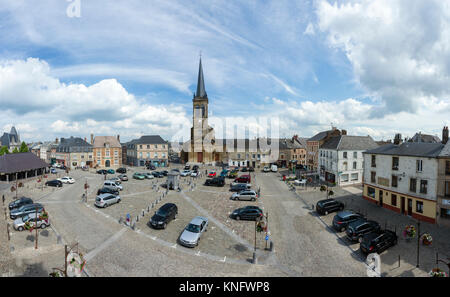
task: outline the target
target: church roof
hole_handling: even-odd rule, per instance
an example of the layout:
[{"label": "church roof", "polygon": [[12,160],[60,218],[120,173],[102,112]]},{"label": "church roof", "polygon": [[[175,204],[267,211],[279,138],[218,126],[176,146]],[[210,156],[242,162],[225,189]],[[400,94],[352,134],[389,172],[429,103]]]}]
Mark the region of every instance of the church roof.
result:
[{"label": "church roof", "polygon": [[200,57],[199,68],[198,77],[197,90],[195,96],[195,98],[200,98],[205,99],[207,98],[207,94],[205,90],[204,75],[203,76],[202,62]]}]

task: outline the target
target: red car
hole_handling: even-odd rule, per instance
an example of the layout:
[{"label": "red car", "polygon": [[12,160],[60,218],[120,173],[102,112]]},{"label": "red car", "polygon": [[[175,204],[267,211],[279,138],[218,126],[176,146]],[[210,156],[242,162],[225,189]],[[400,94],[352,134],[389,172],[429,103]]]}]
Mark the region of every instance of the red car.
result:
[{"label": "red car", "polygon": [[240,183],[249,183],[251,182],[251,178],[250,175],[243,175],[239,176],[239,177],[235,179],[235,182]]},{"label": "red car", "polygon": [[218,174],[214,171],[208,173],[208,177],[216,177],[216,174]]}]

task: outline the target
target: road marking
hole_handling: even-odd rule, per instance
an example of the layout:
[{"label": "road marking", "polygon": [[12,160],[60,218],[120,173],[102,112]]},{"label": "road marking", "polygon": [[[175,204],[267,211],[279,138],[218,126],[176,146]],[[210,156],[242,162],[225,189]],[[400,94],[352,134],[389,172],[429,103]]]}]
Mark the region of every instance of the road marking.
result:
[{"label": "road marking", "polygon": [[125,233],[127,229],[126,228],[122,228],[122,229],[109,238],[93,250],[86,254],[85,258],[86,262],[87,262],[93,258],[99,253],[110,245],[117,240]]},{"label": "road marking", "polygon": [[172,247],[171,245],[172,248],[176,248],[177,246],[175,243]]},{"label": "road marking", "polygon": [[225,262],[226,260],[226,255],[223,260],[220,262]]},{"label": "road marking", "polygon": [[200,252],[199,250],[196,254],[196,256],[200,256]]}]

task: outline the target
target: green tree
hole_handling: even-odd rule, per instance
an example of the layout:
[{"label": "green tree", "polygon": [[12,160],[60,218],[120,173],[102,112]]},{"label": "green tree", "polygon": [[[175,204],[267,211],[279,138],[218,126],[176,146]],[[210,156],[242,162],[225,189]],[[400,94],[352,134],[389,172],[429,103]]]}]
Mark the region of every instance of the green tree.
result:
[{"label": "green tree", "polygon": [[0,156],[5,154],[9,154],[9,152],[8,147],[4,146],[3,145],[0,149]]},{"label": "green tree", "polygon": [[28,147],[24,141],[23,143],[22,141],[21,146],[19,150],[19,152],[24,153],[24,152],[28,152],[29,151]]},{"label": "green tree", "polygon": [[18,147],[14,148],[15,149],[11,152],[14,153],[19,153],[19,150],[16,148]]}]

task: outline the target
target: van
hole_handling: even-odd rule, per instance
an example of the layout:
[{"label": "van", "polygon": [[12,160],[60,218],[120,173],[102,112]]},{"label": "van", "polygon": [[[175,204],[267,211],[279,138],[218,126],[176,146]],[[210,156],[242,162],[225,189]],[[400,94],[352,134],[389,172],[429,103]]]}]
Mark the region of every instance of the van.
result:
[{"label": "van", "polygon": [[123,190],[123,189],[122,185],[119,184],[114,181],[108,180],[106,182],[105,180],[103,186],[106,187],[118,190]]},{"label": "van", "polygon": [[273,172],[277,172],[277,169],[278,171],[277,165],[271,165],[271,171]]}]

